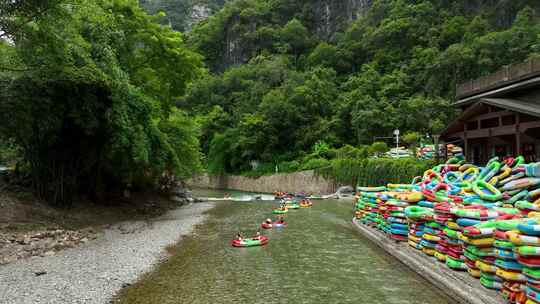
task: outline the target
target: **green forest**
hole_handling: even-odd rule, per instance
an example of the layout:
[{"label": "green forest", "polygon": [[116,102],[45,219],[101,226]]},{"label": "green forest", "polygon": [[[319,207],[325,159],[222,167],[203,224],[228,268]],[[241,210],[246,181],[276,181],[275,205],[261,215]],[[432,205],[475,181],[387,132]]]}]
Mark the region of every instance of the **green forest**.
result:
[{"label": "green forest", "polygon": [[[521,61],[540,54],[540,4],[536,1],[374,0],[366,11],[354,18],[346,11],[332,19],[334,32],[321,36],[320,1],[273,0],[198,1],[148,0],[13,0],[0,3],[0,160],[17,155],[17,171],[31,181],[31,186],[39,196],[56,205],[69,205],[76,197],[83,195],[99,200],[107,193],[130,187],[153,187],[165,175],[185,178],[204,169],[212,173],[247,173],[254,162],[260,163],[261,172],[272,172],[276,166],[285,171],[326,167],[331,159],[364,158],[378,150],[373,138],[389,136],[396,127],[408,134],[411,143],[433,137],[457,114],[452,105],[456,84],[494,71],[503,65]],[[214,15],[188,29],[192,5],[205,4]]]}]

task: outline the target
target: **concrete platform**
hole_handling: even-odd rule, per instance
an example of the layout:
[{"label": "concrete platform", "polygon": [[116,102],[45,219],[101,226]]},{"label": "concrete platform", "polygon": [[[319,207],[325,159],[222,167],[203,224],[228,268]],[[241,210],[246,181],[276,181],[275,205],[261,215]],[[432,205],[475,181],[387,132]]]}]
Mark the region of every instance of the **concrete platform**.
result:
[{"label": "concrete platform", "polygon": [[455,303],[472,304],[502,304],[506,302],[498,292],[484,288],[480,283],[479,280],[472,277],[466,272],[455,271],[448,268],[437,260],[422,253],[403,242],[397,242],[391,239],[385,234],[377,230],[359,223],[353,218],[353,224],[361,233],[388,253],[433,284],[457,302]]}]

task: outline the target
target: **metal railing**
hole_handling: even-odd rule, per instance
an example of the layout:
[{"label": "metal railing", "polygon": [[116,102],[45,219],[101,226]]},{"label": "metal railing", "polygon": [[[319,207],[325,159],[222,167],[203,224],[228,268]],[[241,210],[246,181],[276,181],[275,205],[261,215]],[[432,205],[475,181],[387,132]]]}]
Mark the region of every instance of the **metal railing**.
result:
[{"label": "metal railing", "polygon": [[538,75],[540,75],[540,58],[534,58],[524,62],[506,66],[491,74],[457,85],[456,90],[456,99],[458,100],[464,97],[470,96],[484,91],[512,83]]}]

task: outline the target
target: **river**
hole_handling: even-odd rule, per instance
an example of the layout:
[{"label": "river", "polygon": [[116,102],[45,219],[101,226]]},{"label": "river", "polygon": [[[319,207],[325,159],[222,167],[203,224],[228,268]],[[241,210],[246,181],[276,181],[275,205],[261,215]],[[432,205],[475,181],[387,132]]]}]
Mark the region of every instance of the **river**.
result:
[{"label": "river", "polygon": [[[398,304],[413,303],[440,304],[453,302],[432,285],[371,243],[355,230],[351,224],[352,211],[352,201],[325,200],[314,202],[314,207],[309,209],[291,210],[285,219],[290,224],[286,229],[263,231],[270,239],[268,246],[248,248],[234,248],[228,243],[237,231],[253,234],[264,219],[271,216],[271,211],[277,204],[270,202],[220,202],[210,213],[209,220],[197,227],[193,235],[182,240],[179,245],[171,249],[172,257],[136,284],[124,290],[120,297],[121,303],[262,303],[266,304],[297,303],[391,303]],[[198,196],[221,196],[223,192],[197,191]]]}]

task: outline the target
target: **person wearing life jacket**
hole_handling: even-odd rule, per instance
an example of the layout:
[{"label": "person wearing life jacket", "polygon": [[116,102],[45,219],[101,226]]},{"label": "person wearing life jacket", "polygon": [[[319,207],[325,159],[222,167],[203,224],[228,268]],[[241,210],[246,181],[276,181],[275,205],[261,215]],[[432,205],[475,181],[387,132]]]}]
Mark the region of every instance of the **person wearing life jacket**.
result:
[{"label": "person wearing life jacket", "polygon": [[243,237],[241,232],[238,232],[236,236],[236,240],[241,241],[243,240]]},{"label": "person wearing life jacket", "polygon": [[255,240],[261,240],[261,235],[260,231],[257,231],[255,237],[252,238]]}]

